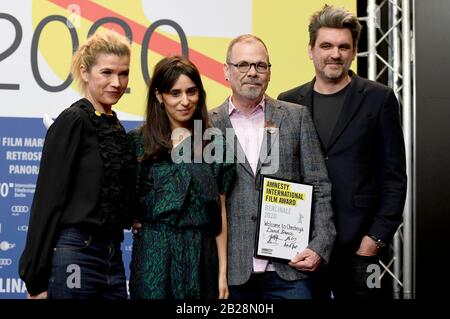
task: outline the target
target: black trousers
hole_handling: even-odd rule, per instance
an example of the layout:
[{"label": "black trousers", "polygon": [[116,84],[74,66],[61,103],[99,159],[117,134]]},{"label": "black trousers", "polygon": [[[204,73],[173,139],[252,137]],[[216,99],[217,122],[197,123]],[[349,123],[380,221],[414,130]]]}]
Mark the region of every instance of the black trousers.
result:
[{"label": "black trousers", "polygon": [[[313,299],[328,299],[332,298],[337,299],[390,299],[389,288],[389,280],[381,280],[380,276],[383,271],[383,269],[379,262],[380,258],[385,260],[385,254],[374,256],[360,256],[353,253],[333,253],[327,266],[319,270],[315,275],[313,279]],[[390,277],[386,273],[383,277]]]}]

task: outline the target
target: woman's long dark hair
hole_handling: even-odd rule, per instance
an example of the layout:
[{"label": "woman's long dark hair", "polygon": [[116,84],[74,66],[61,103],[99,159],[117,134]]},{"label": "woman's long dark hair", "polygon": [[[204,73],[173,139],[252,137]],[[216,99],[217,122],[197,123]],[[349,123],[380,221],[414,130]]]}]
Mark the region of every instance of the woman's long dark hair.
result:
[{"label": "woman's long dark hair", "polygon": [[169,119],[166,113],[165,108],[158,100],[156,96],[156,91],[161,94],[169,92],[181,75],[185,75],[190,78],[197,88],[199,93],[199,98],[196,109],[189,124],[189,128],[193,132],[194,124],[194,120],[202,120],[202,137],[204,132],[208,127],[208,114],[206,104],[206,93],[203,86],[200,74],[196,66],[187,59],[181,56],[171,56],[164,58],[156,64],[149,86],[146,115],[146,121],[142,128],[144,139],[144,154],[141,160],[155,160],[170,157],[169,153],[172,148],[171,136],[172,132]]}]

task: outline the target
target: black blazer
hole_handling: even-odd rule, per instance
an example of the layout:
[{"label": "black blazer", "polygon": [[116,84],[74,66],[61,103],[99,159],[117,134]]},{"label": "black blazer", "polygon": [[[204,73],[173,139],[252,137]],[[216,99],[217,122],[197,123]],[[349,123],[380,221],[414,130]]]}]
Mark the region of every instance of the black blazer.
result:
[{"label": "black blazer", "polygon": [[[352,79],[346,99],[327,147],[322,147],[330,179],[332,183],[332,204],[334,209],[337,234],[336,245],[342,249],[356,251],[363,236],[367,234],[373,235],[386,242],[390,241],[401,222],[406,193],[407,183],[403,134],[399,116],[399,105],[393,91],[384,85],[359,77],[350,71]],[[278,99],[307,106],[312,112],[314,78],[313,81],[280,94]]]}]

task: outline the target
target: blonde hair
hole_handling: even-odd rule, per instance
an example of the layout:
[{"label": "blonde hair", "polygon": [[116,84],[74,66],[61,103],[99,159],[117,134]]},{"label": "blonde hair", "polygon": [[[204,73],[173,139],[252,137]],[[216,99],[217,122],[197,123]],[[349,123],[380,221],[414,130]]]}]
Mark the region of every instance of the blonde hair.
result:
[{"label": "blonde hair", "polygon": [[106,54],[113,54],[119,56],[125,56],[130,57],[131,53],[130,45],[127,38],[111,30],[108,30],[96,33],[88,38],[78,49],[74,54],[71,67],[71,73],[74,80],[82,91],[84,94],[86,84],[82,80],[80,67],[83,65],[88,72],[90,71],[92,67],[96,64],[98,55],[103,53]]}]

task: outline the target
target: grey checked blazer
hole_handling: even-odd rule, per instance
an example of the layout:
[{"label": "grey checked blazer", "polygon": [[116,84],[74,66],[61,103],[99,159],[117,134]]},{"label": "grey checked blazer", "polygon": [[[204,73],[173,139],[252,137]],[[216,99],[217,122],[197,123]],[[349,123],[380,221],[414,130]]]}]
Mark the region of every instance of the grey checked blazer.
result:
[{"label": "grey checked blazer", "polygon": [[[270,176],[292,180],[314,185],[313,213],[311,219],[311,228],[309,248],[315,251],[327,262],[336,236],[331,203],[331,185],[329,181],[318,138],[309,111],[304,107],[296,104],[275,100],[266,95],[265,122],[280,130],[263,139],[263,145],[268,145],[267,157],[271,156],[270,152],[274,142],[279,138],[279,169]],[[266,164],[266,160],[260,158],[255,176],[247,160],[243,163],[237,163],[237,175],[235,185],[227,195],[228,237],[228,280],[230,285],[241,285],[248,281],[254,264],[252,260],[254,249],[261,175],[261,169]],[[210,111],[210,119],[213,127],[219,128],[226,136],[226,128],[233,128],[228,113],[228,98],[222,105]],[[273,262],[275,269],[280,277],[286,280],[295,280],[305,278],[308,274],[297,270],[285,264]],[[243,152],[236,136],[234,136],[234,145],[238,150],[234,153]]]}]

